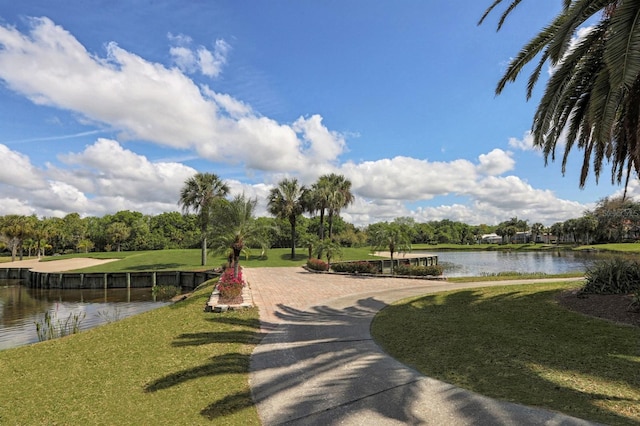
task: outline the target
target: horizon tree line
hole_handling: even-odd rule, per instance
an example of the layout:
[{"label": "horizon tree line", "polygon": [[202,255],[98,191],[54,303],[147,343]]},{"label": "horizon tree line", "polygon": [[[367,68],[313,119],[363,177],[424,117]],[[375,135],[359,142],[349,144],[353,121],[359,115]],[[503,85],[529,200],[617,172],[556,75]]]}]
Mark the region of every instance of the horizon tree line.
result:
[{"label": "horizon tree line", "polygon": [[[10,254],[14,260],[23,256],[41,256],[46,254],[100,251],[173,249],[202,247],[202,218],[191,212],[168,212],[155,215],[144,215],[139,212],[125,210],[100,217],[82,217],[77,213],[71,213],[61,218],[39,218],[34,215],[0,215],[0,249]],[[402,224],[409,239],[401,238],[403,244],[477,244],[484,234],[495,233],[503,237],[503,243],[509,243],[517,232],[530,232],[532,242],[541,241],[543,235],[552,234],[558,243],[585,244],[640,240],[640,203],[619,197],[601,199],[595,208],[579,217],[546,226],[538,222],[531,224],[526,220],[511,218],[496,225],[471,225],[446,219],[419,223],[409,217],[400,217],[392,221]],[[248,240],[248,247],[242,249],[246,254],[250,248],[259,248],[262,255],[268,248],[291,248],[291,255],[296,258],[296,248],[304,248],[307,256],[322,256],[322,249],[332,243],[344,247],[378,246],[374,231],[379,233],[379,222],[360,228],[343,220],[338,212],[343,208],[334,207],[330,227],[328,208],[318,210],[319,202],[307,204],[315,185],[304,187],[294,179],[285,179],[273,188],[267,200],[271,217],[254,217],[256,200],[241,199],[236,202],[252,202],[251,219],[248,223],[260,225]],[[212,242],[220,233],[226,222],[218,220],[208,225],[205,237]],[[218,208],[217,218],[227,215]],[[234,200],[225,198],[227,204]]]}]

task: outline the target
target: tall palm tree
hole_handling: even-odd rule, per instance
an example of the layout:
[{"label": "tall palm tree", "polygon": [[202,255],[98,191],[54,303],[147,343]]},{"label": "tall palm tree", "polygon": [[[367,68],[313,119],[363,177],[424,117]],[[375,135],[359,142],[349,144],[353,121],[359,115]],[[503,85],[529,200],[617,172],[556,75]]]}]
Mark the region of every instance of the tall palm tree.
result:
[{"label": "tall palm tree", "polygon": [[183,214],[192,211],[198,215],[198,219],[201,237],[201,265],[206,265],[207,247],[207,230],[210,224],[210,217],[212,209],[215,203],[227,196],[229,192],[229,186],[215,174],[211,173],[197,173],[185,181],[180,194],[180,199],[178,203],[182,206]]},{"label": "tall palm tree", "polygon": [[304,210],[304,201],[307,190],[304,186],[299,185],[297,179],[284,179],[278,183],[277,187],[271,189],[268,199],[268,209],[271,214],[282,219],[288,219],[291,226],[291,259],[295,259],[296,229],[297,220]]},{"label": "tall palm tree", "polygon": [[322,242],[325,238],[324,227],[324,223],[325,215],[328,205],[329,182],[326,176],[322,176],[312,185],[310,190],[305,194],[304,201],[305,210],[312,214],[319,212],[320,222],[318,233],[318,237]]},{"label": "tall palm tree", "polygon": [[333,173],[325,176],[328,182],[328,189],[327,204],[329,229],[329,238],[333,238],[333,217],[339,214],[341,210],[354,202],[354,196],[351,190],[351,182],[342,175]]},{"label": "tall palm tree", "polygon": [[264,252],[268,244],[263,222],[257,221],[254,216],[257,203],[257,199],[251,199],[242,194],[236,196],[230,201],[225,200],[216,207],[213,216],[215,220],[215,230],[212,242],[211,252],[215,254],[225,253],[231,249],[232,259],[232,265],[234,269],[234,277],[238,277],[240,256],[243,252],[248,258],[250,251],[249,246],[260,246]]},{"label": "tall palm tree", "polygon": [[[566,138],[562,166],[563,174],[568,156],[574,145],[583,151],[583,163],[580,178],[580,187],[584,186],[592,161],[594,174],[597,181],[605,161],[611,162],[611,182],[625,183],[625,193],[631,172],[640,173],[640,48],[639,1],[603,0],[564,0],[562,10],[556,18],[527,43],[512,61],[497,86],[496,93],[500,93],[508,82],[515,81],[525,65],[539,56],[539,60],[529,79],[527,97],[531,96],[545,63],[549,63],[554,69],[533,119],[532,131],[535,145],[542,149],[546,163],[555,160],[555,152],[558,142]],[[512,0],[499,20],[498,30],[509,15],[523,0]],[[596,21],[586,33],[573,42],[579,28],[592,21],[596,15]],[[494,0],[481,19],[481,23],[504,0]]]}]

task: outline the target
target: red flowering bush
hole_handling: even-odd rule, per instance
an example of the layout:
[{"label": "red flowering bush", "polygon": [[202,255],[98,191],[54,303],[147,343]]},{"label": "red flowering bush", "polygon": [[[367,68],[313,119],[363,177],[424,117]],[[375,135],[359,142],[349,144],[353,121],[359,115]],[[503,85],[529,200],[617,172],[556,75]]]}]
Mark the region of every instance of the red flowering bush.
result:
[{"label": "red flowering bush", "polygon": [[307,267],[310,269],[318,271],[327,271],[329,268],[327,263],[319,259],[311,258],[307,260]]},{"label": "red flowering bush", "polygon": [[221,276],[217,285],[217,288],[220,294],[221,298],[226,299],[232,299],[237,297],[241,295],[244,284],[241,269],[238,273],[238,277],[234,277],[234,268],[226,268]]}]

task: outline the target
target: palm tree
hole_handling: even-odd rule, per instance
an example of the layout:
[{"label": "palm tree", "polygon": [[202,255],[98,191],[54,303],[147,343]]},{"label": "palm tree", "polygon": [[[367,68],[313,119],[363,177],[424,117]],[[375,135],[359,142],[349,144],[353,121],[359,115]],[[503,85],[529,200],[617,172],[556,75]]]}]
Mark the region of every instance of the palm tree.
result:
[{"label": "palm tree", "polygon": [[[640,51],[637,47],[640,40],[640,27],[635,24],[640,13],[640,2],[613,0],[564,0],[562,12],[522,48],[512,61],[496,88],[496,94],[500,93],[508,82],[515,81],[525,65],[539,56],[539,60],[529,79],[527,97],[531,95],[546,62],[554,68],[534,117],[532,129],[535,145],[543,149],[545,163],[555,160],[555,151],[559,141],[566,139],[561,169],[564,173],[568,155],[575,145],[584,152],[580,181],[580,187],[584,187],[591,161],[597,182],[605,161],[612,163],[611,180],[620,184],[625,177],[625,195],[631,171],[640,172]],[[573,44],[572,40],[580,27],[593,20],[597,14],[599,20]],[[498,25],[498,30],[512,11],[523,0],[513,0],[502,15]],[[494,0],[481,19],[481,23],[503,0]]]},{"label": "palm tree", "polygon": [[533,235],[533,239],[534,245],[538,240],[538,236],[543,232],[544,226],[542,223],[537,222],[531,225],[531,231]]},{"label": "palm tree", "polygon": [[291,259],[295,259],[296,229],[297,218],[304,212],[304,201],[307,190],[304,186],[299,185],[297,179],[293,179],[284,179],[278,183],[277,187],[271,189],[268,199],[268,209],[271,214],[282,219],[288,219],[291,226]]},{"label": "palm tree", "polygon": [[313,234],[305,233],[301,235],[300,240],[302,246],[307,248],[308,252],[308,258],[311,259],[313,255],[314,247],[317,247],[320,241],[318,237]]},{"label": "palm tree", "polygon": [[306,211],[312,214],[318,212],[320,217],[320,224],[318,232],[318,236],[321,241],[324,240],[324,219],[328,204],[329,183],[325,176],[322,176],[317,182],[312,185],[310,190],[306,192],[303,202],[305,210]]},{"label": "palm tree", "polygon": [[240,255],[244,253],[247,258],[250,254],[250,246],[260,246],[264,253],[268,245],[263,222],[255,220],[254,215],[258,199],[251,199],[242,194],[236,196],[230,201],[225,200],[214,209],[213,219],[215,225],[211,251],[214,255],[231,251],[232,263],[234,270],[234,278],[238,276]]},{"label": "palm tree", "polygon": [[183,214],[193,210],[198,216],[201,238],[201,265],[206,265],[207,245],[207,230],[210,224],[210,217],[212,209],[216,201],[223,199],[229,194],[229,186],[215,174],[211,173],[197,173],[185,181],[180,194],[180,199],[178,204],[182,205]]},{"label": "palm tree", "polygon": [[389,249],[391,261],[391,273],[393,274],[394,270],[393,266],[394,254],[396,252],[405,252],[411,250],[411,241],[410,230],[408,227],[396,222],[389,223],[387,222],[383,222],[371,226],[369,232],[369,237],[373,252],[374,251],[383,249],[385,250]]},{"label": "palm tree", "polygon": [[335,215],[339,215],[341,209],[348,206],[354,202],[354,196],[351,191],[351,182],[342,175],[338,175],[333,173],[326,176],[329,184],[328,187],[329,188],[327,200],[328,200],[327,206],[329,227],[329,238],[333,238],[333,218]]}]

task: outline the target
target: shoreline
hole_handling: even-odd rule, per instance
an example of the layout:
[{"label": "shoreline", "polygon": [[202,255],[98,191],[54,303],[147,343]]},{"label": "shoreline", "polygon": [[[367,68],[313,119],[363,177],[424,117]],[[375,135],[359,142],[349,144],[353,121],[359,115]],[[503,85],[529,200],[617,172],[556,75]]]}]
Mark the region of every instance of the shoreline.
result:
[{"label": "shoreline", "polygon": [[79,269],[82,269],[116,261],[121,259],[106,259],[84,258],[73,258],[69,259],[65,259],[43,262],[39,259],[30,259],[26,260],[0,263],[0,268],[6,269],[11,268],[21,268],[30,269],[35,272],[67,272]]}]

